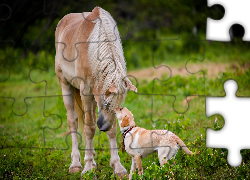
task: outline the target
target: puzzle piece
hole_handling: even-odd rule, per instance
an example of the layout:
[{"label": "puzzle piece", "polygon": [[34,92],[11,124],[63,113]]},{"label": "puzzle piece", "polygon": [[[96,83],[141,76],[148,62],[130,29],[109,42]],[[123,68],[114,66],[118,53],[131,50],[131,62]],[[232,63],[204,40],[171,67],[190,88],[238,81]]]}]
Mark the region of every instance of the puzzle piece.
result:
[{"label": "puzzle piece", "polygon": [[[125,24],[125,25],[128,29],[124,34],[122,37],[122,41],[128,41],[141,42],[154,41],[175,40],[179,39],[179,35],[173,36],[171,36],[161,37],[161,32],[164,31],[169,31],[171,30],[176,31],[177,35],[179,33],[177,28],[176,27],[180,24],[170,24],[172,23],[170,19],[171,19],[169,15],[169,9],[171,9],[171,7],[166,7],[158,8],[160,7],[155,8],[151,4],[150,8],[144,9],[141,10],[141,13],[137,13],[134,18],[136,22],[132,21],[120,22],[118,20],[118,25],[121,24]],[[161,14],[162,18],[159,18],[159,14]],[[132,17],[127,17],[128,20]],[[153,1],[149,3],[153,4]],[[161,20],[164,19],[164,21]],[[164,29],[161,28],[164,27]],[[143,18],[141,17],[144,16]]]},{"label": "puzzle piece", "polygon": [[[114,22],[109,22],[110,20],[103,18],[94,18],[92,12],[81,12],[83,13],[73,14],[75,15],[69,14],[67,15],[59,22],[57,27],[60,28],[60,26],[67,26],[67,27],[63,29],[65,36],[60,37],[56,43],[60,44],[59,45],[58,49],[62,49],[62,55],[63,59],[70,63],[74,61],[78,58],[79,54],[79,49],[83,50],[82,49],[82,46],[86,46],[87,43],[89,47],[94,45],[91,44],[99,44],[94,48],[102,49],[103,43],[119,41],[120,41],[119,33],[117,28],[117,24]],[[114,26],[109,29],[103,27],[103,23],[115,24]],[[92,35],[91,40],[87,40],[91,34],[87,34],[90,32],[88,32],[91,27],[96,34]],[[102,57],[102,54],[98,52],[97,58],[101,61],[109,57]],[[62,39],[68,36],[74,41],[71,41],[63,42]],[[67,22],[71,20],[74,15],[75,22],[71,23],[72,24],[67,24]],[[108,30],[109,35],[107,38],[106,34]],[[96,27],[94,31],[92,26]],[[84,32],[85,33],[80,34],[78,33],[80,32]],[[67,54],[63,52],[72,52]],[[105,13],[102,15],[100,15],[105,17]],[[71,34],[72,31],[76,33]],[[68,48],[66,51],[64,50]],[[91,22],[93,23],[88,23]]]},{"label": "puzzle piece", "polygon": [[[26,87],[25,92],[24,90],[20,91],[17,91],[12,89],[11,86],[6,86],[5,89],[5,94],[1,94],[3,98],[12,99],[13,101],[12,109],[14,114],[20,116],[24,115],[28,110],[28,107],[27,100],[33,97],[37,97],[44,96],[44,93],[39,90],[42,88],[40,85],[35,85],[37,84],[30,83],[30,86]],[[18,73],[20,73],[20,70],[17,68],[13,69],[13,67],[8,74],[10,75],[7,82],[6,80],[5,83],[8,83],[8,81],[18,81],[19,77],[18,78]],[[25,70],[23,70],[21,74],[27,79],[25,80],[29,80],[29,72],[26,68]],[[24,65],[26,60],[27,64],[28,64],[28,60],[25,58],[21,60]],[[20,81],[17,83],[21,86],[24,84],[22,83],[24,82]],[[24,104],[20,102],[22,102],[23,100]],[[28,65],[25,67],[29,67]]]},{"label": "puzzle piece", "polygon": [[[169,162],[170,163],[172,164],[180,146],[181,146],[185,153],[189,155],[193,154],[192,153],[183,142],[180,138],[176,136],[171,132],[167,130],[154,130],[150,131],[136,126],[131,128],[131,127],[124,132],[123,133],[124,142],[127,153],[128,153],[133,157],[132,162],[135,159],[137,154],[140,154],[140,158],[136,160],[132,163],[131,170],[135,172],[136,167],[133,167],[133,164],[136,163],[140,175],[140,171],[142,168],[141,159],[146,158],[147,156],[156,152],[158,155],[157,161],[159,162],[162,167],[165,163],[167,165],[163,168],[170,166]],[[120,117],[123,115],[119,115],[119,122],[121,130],[124,123],[120,123]],[[130,116],[129,120],[133,121]],[[129,122],[129,124],[133,124],[131,123]]]},{"label": "puzzle piece", "polygon": [[[58,14],[60,19],[61,19],[62,15],[61,14],[58,10],[59,9],[55,10],[57,7],[61,7],[60,6],[61,1],[57,0],[52,1],[48,1],[44,0],[43,7],[43,13],[46,15],[52,15],[53,13]],[[51,8],[51,10],[47,10],[50,8]]]},{"label": "puzzle piece", "polygon": [[1,46],[3,56],[2,57],[0,63],[1,71],[1,75],[0,82],[5,82],[10,78],[11,74],[10,67],[8,67],[8,63],[6,63],[5,58],[11,58],[7,55],[8,53],[6,49],[4,49],[4,48],[9,45],[12,48],[8,49],[8,50],[12,52],[13,52],[13,49],[15,42],[10,40],[5,40],[7,41],[0,41],[0,48]]},{"label": "puzzle piece", "polygon": [[250,149],[250,143],[248,143],[248,139],[249,133],[248,127],[249,122],[247,122],[249,118],[248,113],[248,107],[250,106],[250,102],[249,98],[236,97],[235,94],[237,90],[237,84],[234,80],[229,80],[224,83],[224,88],[226,93],[226,97],[206,97],[206,112],[207,116],[211,116],[212,114],[219,113],[223,115],[226,121],[223,129],[218,132],[215,132],[209,129],[207,131],[207,147],[226,148],[229,150],[228,161],[231,166],[238,166],[241,164],[241,160],[240,149]]},{"label": "puzzle piece", "polygon": [[[29,99],[47,96],[46,92],[47,88],[47,83],[44,88],[45,93],[39,91],[43,88],[43,84],[38,84],[42,81],[36,82],[35,83],[36,79],[31,79],[30,75],[34,73],[35,66],[39,69],[48,68],[47,57],[43,57],[43,52],[36,56],[32,55],[31,52],[36,52],[37,45],[39,44],[43,45],[45,41],[41,41],[44,32],[46,28],[46,25],[39,36],[38,40],[34,41],[27,40],[23,42],[23,47],[18,50],[19,51],[14,51],[16,43],[16,41],[6,40],[0,42],[4,44],[4,46],[2,49],[6,51],[6,56],[3,56],[1,60],[1,65],[3,69],[1,76],[1,81],[6,83],[2,84],[5,88],[5,94],[1,94],[1,97],[6,98],[13,101],[12,109],[14,114],[21,116],[28,112],[28,106],[27,102]],[[19,91],[11,89],[7,82],[17,81],[20,85]],[[26,84],[19,80],[23,78],[24,76],[26,80],[28,79],[31,81],[29,86],[25,89],[25,93],[21,87]],[[5,20],[12,21],[14,22],[11,18],[6,18]],[[36,72],[35,76],[36,78],[40,75]],[[27,31],[23,31],[25,32],[20,36],[27,34]],[[11,11],[10,6],[7,5],[3,7],[8,7]],[[15,11],[14,16],[17,12],[19,13],[20,11]],[[14,66],[13,64],[18,64],[18,66]],[[5,12],[5,15],[9,14]],[[52,94],[56,96],[56,93]],[[23,101],[23,103],[20,102]]]},{"label": "puzzle piece", "polygon": [[[171,3],[163,2],[148,2],[135,2],[134,8],[126,9],[122,9],[122,12],[125,17],[126,21],[126,25],[130,30],[126,33],[125,33],[122,39],[124,41],[132,41],[136,42],[141,41],[147,42],[148,41],[156,41],[175,40],[179,40],[181,34],[179,26],[183,23],[189,23],[191,27],[184,30],[186,32],[191,30],[194,35],[201,32],[203,29],[201,28],[206,20],[206,16],[211,11],[205,6],[207,5],[206,1],[198,1],[186,2],[190,5],[186,8],[186,3],[181,3],[178,1],[172,1]],[[133,11],[136,7],[140,7],[140,13],[133,13]],[[130,2],[124,2],[124,5],[130,4]],[[187,14],[187,16],[182,17],[183,14]],[[173,15],[173,10],[175,12]],[[202,14],[202,16],[198,15]]]},{"label": "puzzle piece", "polygon": [[[46,46],[48,44],[52,44],[50,43],[49,42],[44,44],[44,53],[38,58],[37,59],[38,62],[36,66],[30,69],[29,76],[30,81],[35,84],[37,84],[44,88],[45,90],[44,96],[47,97],[70,96],[69,95],[73,94],[73,90],[70,94],[63,93],[65,94],[62,94],[60,86],[58,86],[58,80],[55,73],[54,69],[50,68],[51,64],[51,58],[55,58],[53,56],[51,57],[47,50],[50,45]],[[73,81],[80,78],[79,77],[75,77],[75,78],[71,80]],[[55,77],[51,78],[51,74],[55,75],[53,76]]]},{"label": "puzzle piece", "polygon": [[5,4],[0,4],[0,8],[1,12],[0,21],[4,21],[9,19],[11,17],[12,13],[11,7],[9,5]]},{"label": "puzzle piece", "polygon": [[244,41],[250,41],[250,23],[248,23],[248,18],[250,15],[250,13],[248,9],[249,5],[249,1],[247,0],[232,1],[222,0],[208,0],[208,6],[210,6],[221,3],[224,6],[225,10],[225,15],[223,19],[218,21],[208,18],[207,21],[207,29],[206,38],[207,40],[226,41],[230,41],[229,30],[232,25],[236,23],[240,24],[243,26],[245,30],[245,34],[243,38]]},{"label": "puzzle piece", "polygon": [[[171,96],[175,98],[173,102],[173,106],[176,112],[181,113],[185,113],[188,109],[188,100],[186,108],[181,109],[176,107],[176,102],[179,103],[186,99],[189,96],[205,96],[205,76],[204,72],[200,69],[195,68],[193,65],[194,62],[203,62],[205,58],[205,42],[196,40],[190,40],[190,46],[194,42],[199,44],[198,47],[200,46],[201,52],[196,52],[193,56],[197,58],[190,58],[185,62],[183,62],[182,67],[178,69],[171,68],[172,65],[167,62],[169,58],[164,56],[161,52],[165,50],[164,49],[170,41],[151,42],[151,54],[149,50],[147,57],[153,57],[149,61],[145,61],[145,64],[151,62],[153,63],[153,68],[149,69],[139,72],[138,71],[132,72],[128,72],[128,77],[134,77],[129,79],[134,79],[134,84],[136,81],[136,86],[138,90],[137,95],[156,95]],[[199,81],[198,84],[193,84],[193,81],[187,82],[178,76],[179,74],[189,76],[194,79],[198,77]],[[141,89],[141,84],[144,85],[146,79],[148,83],[148,87],[146,90],[145,88]],[[145,53],[147,48],[142,42],[142,46],[145,46]],[[164,63],[163,65],[155,66],[162,63]],[[177,84],[178,88],[173,86]],[[160,52],[159,49],[163,49]],[[158,49],[157,51],[154,49]]]},{"label": "puzzle piece", "polygon": [[[76,133],[78,137],[78,144],[81,150],[85,150],[85,142],[84,135],[82,138],[81,130],[78,132],[67,132],[68,127],[65,114],[61,114],[60,111],[64,108],[63,104],[57,103],[61,100],[62,102],[62,96],[48,97],[41,98],[34,98],[27,100],[28,104],[29,111],[23,115],[19,116],[13,115],[11,109],[12,103],[2,98],[0,103],[6,105],[2,109],[1,122],[5,122],[4,118],[9,121],[9,125],[5,126],[0,124],[0,128],[3,128],[1,132],[0,139],[0,149],[49,149],[66,150],[70,149],[71,143],[71,134]],[[25,123],[28,118],[32,127],[28,129],[24,128],[22,129],[16,128],[20,126],[19,124]],[[102,138],[102,141],[107,142],[106,144],[104,143],[100,143],[104,146],[98,146],[100,147],[108,147],[107,143],[108,143],[107,138]],[[95,144],[100,144],[99,142],[101,135],[94,139]],[[15,128],[15,134],[9,134],[7,130]],[[38,101],[44,102],[44,106],[38,107],[37,108],[37,104],[42,104]],[[23,143],[23,137],[27,139],[27,143]],[[36,105],[34,106],[28,102],[32,101]],[[12,123],[14,126],[10,127]]]},{"label": "puzzle piece", "polygon": [[[152,99],[153,99],[151,112],[151,120],[155,127],[159,129],[167,129],[175,133],[179,134],[184,128],[190,124],[194,125],[195,127],[199,127],[199,134],[202,134],[202,130],[205,125],[209,126],[205,122],[201,121],[196,122],[196,117],[198,116],[202,119],[206,119],[206,115],[205,117],[204,112],[202,109],[205,107],[200,107],[196,104],[200,104],[205,103],[204,98],[205,97],[199,96],[189,96],[193,98],[193,100],[192,101],[188,99],[188,104],[185,100],[179,104],[178,105],[179,109],[183,109],[185,110],[188,106],[188,110],[185,113],[181,114],[175,110],[173,106],[172,105],[173,100],[174,102],[175,97],[159,95],[159,96],[154,95]],[[188,135],[187,139],[193,139],[192,135]],[[197,112],[194,115],[193,112]],[[186,134],[181,134],[184,135]]]}]

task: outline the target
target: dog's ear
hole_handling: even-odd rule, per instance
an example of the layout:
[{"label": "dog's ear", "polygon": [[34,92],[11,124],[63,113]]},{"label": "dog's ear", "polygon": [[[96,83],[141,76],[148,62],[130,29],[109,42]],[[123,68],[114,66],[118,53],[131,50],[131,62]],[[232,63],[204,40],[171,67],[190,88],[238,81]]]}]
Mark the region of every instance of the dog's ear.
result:
[{"label": "dog's ear", "polygon": [[129,118],[126,114],[121,124],[121,127],[125,127],[129,125]]}]

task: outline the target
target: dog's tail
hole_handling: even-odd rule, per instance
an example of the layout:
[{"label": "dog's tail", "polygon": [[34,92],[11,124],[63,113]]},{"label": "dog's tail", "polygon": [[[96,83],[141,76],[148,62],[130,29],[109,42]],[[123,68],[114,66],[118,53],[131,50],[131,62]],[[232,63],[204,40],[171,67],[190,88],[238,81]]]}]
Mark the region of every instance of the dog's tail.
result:
[{"label": "dog's tail", "polygon": [[177,136],[176,137],[177,143],[179,144],[187,155],[190,155],[195,154],[193,152],[189,150],[182,140]]},{"label": "dog's tail", "polygon": [[80,94],[80,90],[75,88],[74,93],[74,106],[76,113],[78,117],[78,124],[81,128],[82,134],[82,141],[85,145],[87,143],[85,143],[84,122],[84,109],[81,98]]}]

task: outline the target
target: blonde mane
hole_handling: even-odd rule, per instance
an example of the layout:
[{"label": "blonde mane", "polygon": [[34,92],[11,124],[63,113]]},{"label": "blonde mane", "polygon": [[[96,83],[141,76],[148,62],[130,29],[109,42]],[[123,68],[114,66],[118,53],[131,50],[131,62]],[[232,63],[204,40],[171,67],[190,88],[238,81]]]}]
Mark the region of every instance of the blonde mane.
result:
[{"label": "blonde mane", "polygon": [[103,95],[105,94],[113,82],[117,90],[118,95],[110,95],[105,101],[110,104],[109,109],[113,109],[117,107],[121,102],[123,102],[126,96],[125,84],[123,80],[126,76],[126,64],[124,56],[120,37],[116,23],[110,14],[106,11],[99,7],[99,11],[100,17],[95,20],[95,25],[88,39],[89,44],[88,47],[88,56],[92,73],[94,80],[98,82],[98,88],[101,88],[99,92]]}]

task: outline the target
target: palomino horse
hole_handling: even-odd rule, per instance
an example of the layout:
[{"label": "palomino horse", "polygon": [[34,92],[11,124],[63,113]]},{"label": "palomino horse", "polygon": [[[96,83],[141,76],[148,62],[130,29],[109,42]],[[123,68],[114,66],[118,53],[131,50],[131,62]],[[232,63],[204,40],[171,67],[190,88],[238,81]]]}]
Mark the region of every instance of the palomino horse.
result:
[{"label": "palomino horse", "polygon": [[97,122],[98,128],[102,131],[106,131],[110,142],[111,156],[110,164],[114,171],[121,176],[127,174],[126,170],[121,164],[117,149],[116,138],[116,134],[117,130],[114,110],[125,100],[127,89],[137,92],[137,90],[126,76],[126,65],[124,57],[119,33],[115,22],[111,15],[100,7],[95,7],[92,12],[78,13],[72,13],[65,16],[58,24],[55,34],[56,48],[55,67],[55,71],[62,89],[63,100],[67,111],[67,120],[72,139],[72,149],[71,158],[72,162],[69,168],[69,172],[77,172],[82,169],[80,155],[78,148],[77,135],[78,121],[84,121],[84,131],[86,139],[86,146],[84,162],[85,166],[82,174],[96,166],[94,159],[95,152],[93,145],[93,138],[95,134],[96,111],[97,105],[99,116]]}]

